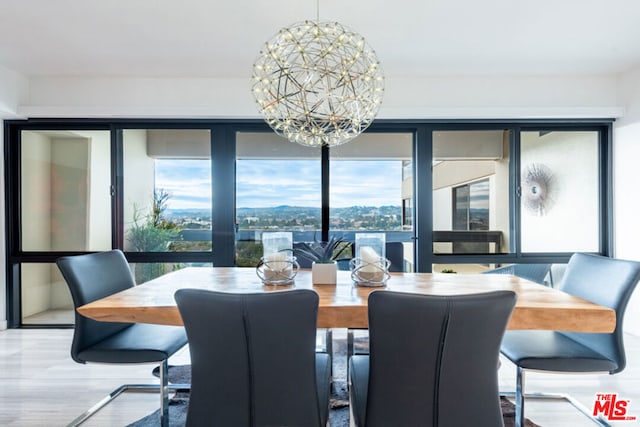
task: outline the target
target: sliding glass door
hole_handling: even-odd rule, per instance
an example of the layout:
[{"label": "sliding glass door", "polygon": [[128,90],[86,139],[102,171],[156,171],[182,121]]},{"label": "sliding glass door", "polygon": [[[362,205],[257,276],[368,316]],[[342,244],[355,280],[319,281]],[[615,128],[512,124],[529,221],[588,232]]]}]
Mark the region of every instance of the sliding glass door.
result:
[{"label": "sliding glass door", "polygon": [[[112,242],[110,152],[110,133],[106,131],[70,130],[26,130],[21,132],[20,169],[20,208],[19,235],[21,251],[35,253],[109,250]],[[72,300],[68,290],[55,264],[51,262],[38,262],[20,264],[20,309],[22,325],[73,322]]]},{"label": "sliding glass door", "polygon": [[6,210],[9,325],[69,325],[73,320],[72,300],[55,264],[57,257],[118,248],[124,250],[139,284],[176,269],[201,265],[255,267],[262,253],[261,238],[264,231],[292,231],[295,241],[312,241],[338,235],[353,243],[358,232],[384,232],[394,269],[405,271],[479,272],[514,263],[564,263],[574,251],[611,254],[611,219],[610,121],[562,122],[484,122],[376,121],[363,135],[340,147],[315,149],[297,145],[275,135],[262,121],[204,120],[5,120]]}]

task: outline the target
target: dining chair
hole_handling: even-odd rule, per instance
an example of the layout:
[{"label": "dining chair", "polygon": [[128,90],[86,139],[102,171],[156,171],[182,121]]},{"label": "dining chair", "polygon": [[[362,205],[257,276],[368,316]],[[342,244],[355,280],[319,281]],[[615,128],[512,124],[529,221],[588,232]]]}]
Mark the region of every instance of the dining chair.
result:
[{"label": "dining chair", "polygon": [[370,355],[353,355],[349,361],[350,393],[352,416],[356,426],[419,426],[444,427],[475,426],[497,427],[503,425],[498,384],[498,367],[500,342],[517,297],[513,291],[497,291],[470,295],[434,296],[379,290],[371,293],[368,300]]},{"label": "dining chair", "polygon": [[558,331],[507,331],[502,342],[501,351],[504,356],[516,365],[516,392],[506,394],[515,396],[516,410],[516,426],[524,426],[525,398],[557,398],[566,400],[588,417],[602,425],[609,425],[603,420],[593,417],[591,412],[571,396],[564,394],[535,393],[525,394],[524,387],[524,379],[525,369],[549,372],[580,372],[584,373],[607,372],[611,374],[619,373],[625,368],[626,362],[623,338],[623,322],[626,306],[640,277],[640,262],[615,259],[591,254],[575,253],[570,259],[558,288],[567,293],[616,310],[616,327],[612,333],[581,333]]},{"label": "dining chair", "polygon": [[176,292],[175,299],[188,335],[192,368],[192,386],[186,423],[187,427],[218,425],[225,426],[308,426],[323,427],[327,425],[330,391],[330,354],[316,353],[315,345],[317,314],[319,297],[313,290],[298,289],[258,293],[237,294],[195,289],[181,289]]},{"label": "dining chair", "polygon": [[[349,328],[347,331],[347,358],[355,354],[366,354],[368,345],[368,333],[366,329],[361,329]],[[404,242],[385,242],[385,256],[389,261],[388,272],[404,272],[405,265],[404,250]]]},{"label": "dining chair", "polygon": [[513,264],[485,271],[484,274],[509,274],[529,280],[539,284],[550,285],[548,277],[550,274],[551,264],[532,264],[523,263],[519,264]]},{"label": "dining chair", "polygon": [[[185,385],[174,385],[169,388],[167,359],[187,343],[186,334],[183,327],[141,324],[103,322],[92,320],[81,315],[75,310],[75,318],[74,333],[71,348],[71,357],[75,362],[83,364],[90,362],[113,364],[125,364],[154,363],[159,365],[160,379],[159,384],[123,384],[74,420],[68,425],[73,426],[81,424],[122,393],[135,391],[140,392],[158,391],[161,399],[160,404],[161,426],[168,427],[168,393],[170,389],[189,387]],[[56,262],[69,288],[75,309],[91,302],[135,286],[134,278],[124,255],[119,249],[105,252],[74,256],[61,257]]]}]

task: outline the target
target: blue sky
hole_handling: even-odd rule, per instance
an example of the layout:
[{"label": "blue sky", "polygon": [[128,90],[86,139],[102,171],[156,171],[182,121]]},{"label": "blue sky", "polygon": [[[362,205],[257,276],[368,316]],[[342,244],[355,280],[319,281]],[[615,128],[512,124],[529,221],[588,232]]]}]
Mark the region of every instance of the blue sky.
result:
[{"label": "blue sky", "polygon": [[[320,207],[320,162],[316,160],[238,160],[237,165],[237,207],[270,207],[283,205]],[[401,205],[401,192],[402,166],[400,161],[335,161],[331,162],[331,206],[344,207],[359,205],[378,206],[385,205]],[[210,208],[211,191],[210,186],[211,173],[209,160],[156,160],[156,188],[162,188],[170,193],[169,208]]]}]

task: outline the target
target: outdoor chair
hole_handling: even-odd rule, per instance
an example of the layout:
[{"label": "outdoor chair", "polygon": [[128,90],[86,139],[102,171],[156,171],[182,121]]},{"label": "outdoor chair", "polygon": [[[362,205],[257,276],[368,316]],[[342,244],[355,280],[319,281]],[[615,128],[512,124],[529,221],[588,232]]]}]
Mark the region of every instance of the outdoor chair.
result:
[{"label": "outdoor chair", "polygon": [[376,427],[403,426],[458,427],[462,426],[493,427],[503,426],[497,375],[500,343],[517,297],[513,291],[500,291],[458,296],[433,296],[386,291],[373,291],[368,298],[370,349],[370,355],[355,355],[350,358],[349,364],[351,411],[356,426]]},{"label": "outdoor chair", "polygon": [[[122,393],[129,391],[158,391],[161,399],[160,404],[161,426],[168,427],[168,391],[169,393],[167,359],[187,343],[186,334],[183,327],[145,324],[117,323],[96,321],[80,315],[76,310],[74,332],[70,355],[74,361],[83,364],[90,362],[113,364],[155,363],[159,365],[160,384],[126,384],[119,387],[69,424],[73,426],[81,424],[103,407]],[[75,309],[81,306],[118,292],[135,286],[134,279],[123,253],[119,249],[106,252],[58,258],[57,264],[70,290]],[[174,388],[185,388],[189,385],[179,385]]]},{"label": "outdoor chair", "polygon": [[297,289],[254,294],[238,294],[192,289],[183,289],[176,292],[175,298],[188,335],[192,367],[192,385],[186,427],[203,426],[292,426],[325,427],[328,419],[330,387],[331,357],[326,353],[316,353],[315,347],[317,314],[319,297],[313,290]]},{"label": "outdoor chair", "polygon": [[561,283],[556,287],[565,292],[616,310],[616,327],[612,333],[583,333],[556,331],[507,331],[502,343],[501,353],[517,366],[516,393],[509,393],[515,396],[516,410],[516,426],[523,427],[525,418],[524,411],[525,398],[559,398],[564,399],[593,420],[605,426],[609,424],[602,420],[594,418],[590,411],[570,396],[565,394],[545,394],[541,393],[525,394],[524,387],[524,369],[551,372],[580,372],[584,373],[607,372],[611,374],[619,373],[625,368],[626,362],[623,338],[623,322],[626,306],[640,277],[640,263],[581,253],[576,253],[571,257]]}]

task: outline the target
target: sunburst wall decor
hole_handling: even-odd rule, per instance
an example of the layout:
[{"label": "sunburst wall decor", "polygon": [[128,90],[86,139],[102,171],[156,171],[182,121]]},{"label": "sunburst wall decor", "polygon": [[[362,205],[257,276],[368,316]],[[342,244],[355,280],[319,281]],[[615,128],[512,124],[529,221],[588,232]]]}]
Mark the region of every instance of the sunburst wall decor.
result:
[{"label": "sunburst wall decor", "polygon": [[553,196],[554,190],[554,179],[552,171],[546,165],[538,163],[530,163],[524,170],[522,182],[522,205],[531,213],[540,216],[546,215],[546,214],[553,204],[554,200]]}]

